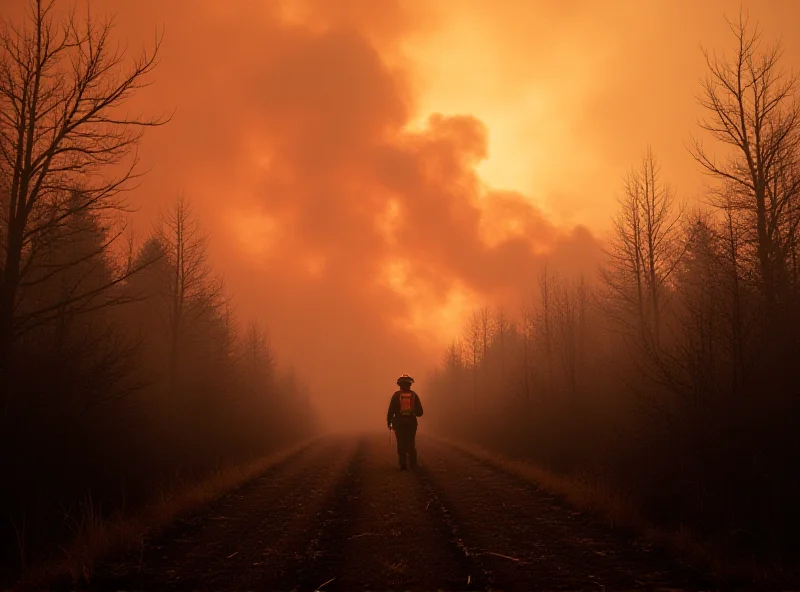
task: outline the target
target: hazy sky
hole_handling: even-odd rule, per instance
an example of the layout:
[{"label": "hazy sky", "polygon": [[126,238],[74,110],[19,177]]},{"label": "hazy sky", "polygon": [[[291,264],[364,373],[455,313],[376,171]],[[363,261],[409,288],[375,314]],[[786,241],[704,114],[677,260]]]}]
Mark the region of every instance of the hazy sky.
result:
[{"label": "hazy sky", "polygon": [[[660,157],[664,173],[682,199],[698,195],[705,181],[685,148],[700,113],[693,98],[705,69],[701,46],[729,52],[732,39],[723,16],[737,17],[740,4],[718,0],[621,1],[558,0],[285,0],[91,0],[95,15],[117,14],[118,30],[133,51],[152,42],[156,28],[164,27],[161,63],[150,86],[131,105],[152,114],[177,109],[172,123],[149,134],[141,148],[142,162],[153,170],[131,197],[146,221],[180,191],[190,196],[211,238],[211,253],[244,317],[266,322],[281,358],[295,363],[317,392],[332,400],[344,390],[358,397],[372,421],[380,422],[397,375],[419,374],[438,361],[443,344],[454,336],[471,305],[503,302],[513,308],[545,261],[562,270],[593,273],[623,175],[649,142]],[[767,41],[783,36],[786,67],[800,66],[800,2],[793,0],[743,3],[762,25]],[[12,14],[24,0],[0,0],[0,8]]]}]

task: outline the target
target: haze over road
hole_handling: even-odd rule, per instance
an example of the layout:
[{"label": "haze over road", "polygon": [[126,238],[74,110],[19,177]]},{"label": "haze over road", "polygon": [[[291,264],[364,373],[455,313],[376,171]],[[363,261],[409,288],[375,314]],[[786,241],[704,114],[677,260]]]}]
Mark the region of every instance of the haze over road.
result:
[{"label": "haze over road", "polygon": [[146,543],[143,551],[101,569],[93,585],[105,589],[325,589],[505,589],[692,588],[704,585],[701,576],[646,544],[609,532],[580,513],[570,510],[532,485],[447,444],[421,436],[419,442],[421,466],[415,471],[399,471],[386,435],[331,435],[321,438],[198,515],[182,520],[157,539]]}]

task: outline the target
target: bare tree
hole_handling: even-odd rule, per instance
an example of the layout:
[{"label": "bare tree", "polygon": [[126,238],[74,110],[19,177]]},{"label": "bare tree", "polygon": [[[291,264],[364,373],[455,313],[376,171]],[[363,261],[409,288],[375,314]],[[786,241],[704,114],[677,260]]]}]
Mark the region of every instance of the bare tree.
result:
[{"label": "bare tree", "polygon": [[442,401],[445,408],[460,408],[457,403],[459,399],[463,399],[463,395],[460,391],[465,367],[465,360],[462,340],[456,339],[451,342],[446,351],[443,360],[443,370],[440,376],[439,384],[440,394],[439,396]]},{"label": "bare tree", "polygon": [[501,379],[505,382],[506,374],[506,352],[507,342],[512,329],[512,324],[504,308],[499,306],[494,312],[493,324],[495,331],[496,340],[499,345]]},{"label": "bare tree", "polygon": [[577,279],[569,281],[562,279],[557,291],[556,306],[557,310],[556,317],[559,321],[558,333],[560,338],[561,360],[567,380],[568,389],[573,405],[577,401],[586,371],[589,345],[588,314],[590,295],[590,290],[582,276]]},{"label": "bare tree", "polygon": [[220,346],[226,357],[230,358],[235,355],[235,344],[239,335],[240,329],[240,325],[230,302],[225,302],[221,316],[222,318],[222,324],[224,339]]},{"label": "bare tree", "polygon": [[481,349],[481,359],[483,367],[484,377],[489,370],[488,364],[489,356],[489,350],[492,344],[493,338],[493,319],[491,310],[486,304],[477,311],[479,326]]},{"label": "bare tree", "polygon": [[796,235],[798,220],[797,212],[800,177],[798,173],[798,148],[800,144],[800,106],[795,97],[798,77],[785,75],[780,69],[782,49],[779,43],[769,47],[762,47],[760,30],[757,24],[751,29],[747,17],[741,12],[737,23],[727,21],[736,40],[736,50],[731,58],[722,58],[705,50],[708,73],[697,101],[708,111],[708,117],[700,121],[700,127],[716,140],[732,150],[732,155],[725,159],[716,159],[705,147],[700,138],[694,138],[691,153],[709,175],[730,183],[729,200],[719,206],[748,214],[752,219],[752,238],[759,271],[761,290],[769,308],[776,303],[785,271],[786,257]]},{"label": "bare tree", "polygon": [[745,367],[744,353],[745,347],[744,303],[742,281],[742,267],[740,262],[742,238],[742,232],[741,225],[737,223],[737,218],[734,208],[730,207],[731,198],[729,193],[725,200],[725,218],[722,242],[724,255],[727,259],[726,269],[729,289],[731,296],[731,308],[728,316],[731,329],[731,334],[730,338],[733,362],[732,366],[733,378],[732,382],[734,393],[744,379]]},{"label": "bare tree", "polygon": [[522,303],[520,312],[522,320],[521,336],[522,342],[522,383],[526,406],[526,412],[530,415],[532,411],[531,362],[532,345],[534,330],[535,316],[534,311],[529,301],[526,298]]},{"label": "bare tree", "polygon": [[246,364],[246,372],[249,377],[249,389],[251,396],[263,395],[273,379],[275,372],[275,358],[266,332],[255,322],[251,322],[245,331],[243,345],[244,352],[243,359]]},{"label": "bare tree", "polygon": [[[165,123],[163,119],[132,117],[122,111],[123,104],[145,85],[147,76],[154,70],[160,42],[157,38],[153,52],[144,52],[126,66],[125,53],[111,45],[112,23],[97,25],[89,15],[83,23],[73,14],[56,23],[53,1],[31,0],[26,20],[19,27],[5,20],[0,24],[0,173],[5,192],[0,270],[0,363],[7,364],[17,329],[15,319],[24,275],[36,253],[42,237],[81,211],[104,212],[125,207],[120,194],[137,177],[136,158],[129,159],[145,128]],[[72,302],[95,295],[79,291],[69,297]],[[111,283],[123,281],[116,276]]]},{"label": "bare tree", "polygon": [[635,327],[638,334],[646,341],[652,338],[655,343],[660,341],[661,318],[666,301],[665,288],[684,250],[680,225],[684,208],[676,208],[674,195],[669,185],[661,182],[659,162],[649,146],[638,165],[626,177],[623,196],[619,200],[620,209],[613,222],[613,231],[602,276],[610,290],[619,320]]},{"label": "bare tree", "polygon": [[171,352],[170,375],[173,390],[180,368],[182,341],[187,330],[203,316],[215,311],[224,305],[222,281],[214,277],[208,260],[207,251],[208,238],[201,230],[188,201],[185,197],[179,196],[172,206],[162,217],[162,225],[158,233],[161,242],[164,246],[170,271],[168,328],[171,341]]},{"label": "bare tree", "polygon": [[473,408],[477,412],[478,390],[478,374],[479,366],[482,360],[481,355],[481,345],[482,341],[480,316],[478,312],[474,311],[465,329],[464,342],[465,340],[468,349],[469,361],[473,377]]},{"label": "bare tree", "polygon": [[544,375],[545,379],[545,389],[547,396],[551,396],[554,386],[554,290],[552,274],[548,268],[544,268],[539,275],[539,293],[540,307],[534,318],[534,323],[539,342],[539,346],[543,353],[545,369]]},{"label": "bare tree", "polygon": [[456,372],[463,366],[462,345],[460,340],[454,340],[447,348],[444,358],[444,367],[447,372],[452,373]]},{"label": "bare tree", "polygon": [[681,413],[692,413],[701,408],[709,408],[708,399],[720,384],[717,374],[722,364],[723,345],[730,341],[730,336],[725,335],[723,329],[723,313],[730,299],[725,286],[724,256],[720,251],[719,236],[706,217],[699,213],[690,227],[687,254],[679,269],[679,282],[682,299],[682,309],[677,316],[679,338],[674,352],[670,352],[659,367],[660,381],[680,397]]}]

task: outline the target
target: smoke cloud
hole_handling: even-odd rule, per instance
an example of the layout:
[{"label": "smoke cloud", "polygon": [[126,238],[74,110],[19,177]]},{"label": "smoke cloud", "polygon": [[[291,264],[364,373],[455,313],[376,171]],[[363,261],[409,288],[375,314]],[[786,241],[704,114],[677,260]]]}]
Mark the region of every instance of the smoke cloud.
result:
[{"label": "smoke cloud", "polygon": [[[265,322],[281,362],[293,364],[309,382],[327,416],[343,427],[380,423],[397,374],[420,375],[439,360],[444,344],[458,335],[463,319],[475,305],[505,305],[512,313],[544,264],[572,274],[594,274],[601,255],[600,245],[624,171],[649,142],[660,152],[666,173],[685,194],[697,190],[701,181],[683,146],[695,114],[692,95],[703,67],[699,45],[725,41],[723,2],[633,6],[613,9],[597,3],[444,2],[440,3],[362,0],[285,2],[141,1],[94,0],[90,5],[96,16],[116,14],[118,36],[135,52],[163,27],[162,61],[152,84],[131,105],[147,113],[176,112],[170,124],[149,134],[139,150],[143,165],[152,169],[132,195],[138,228],[144,234],[162,206],[181,192],[190,197],[211,239],[210,249],[242,316]],[[780,1],[757,15],[768,28],[798,9]]]}]

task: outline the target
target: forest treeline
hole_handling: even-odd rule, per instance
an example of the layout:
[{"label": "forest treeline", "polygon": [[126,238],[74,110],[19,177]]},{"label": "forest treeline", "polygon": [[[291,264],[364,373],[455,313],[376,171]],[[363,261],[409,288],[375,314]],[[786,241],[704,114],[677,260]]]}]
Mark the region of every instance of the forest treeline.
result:
[{"label": "forest treeline", "polygon": [[187,198],[170,198],[150,234],[137,243],[126,230],[126,191],[139,177],[134,151],[145,130],[169,123],[166,118],[129,118],[128,100],[152,79],[160,44],[131,58],[120,52],[109,25],[57,12],[53,3],[32,0],[24,22],[3,22],[0,31],[0,467],[0,531],[3,567],[9,574],[71,535],[87,511],[96,516],[137,509],[177,481],[198,480],[216,470],[243,463],[312,433],[314,428],[308,390],[288,368],[279,367],[265,327],[238,318],[220,277],[212,269],[206,252],[207,240]]},{"label": "forest treeline", "polygon": [[521,298],[519,310],[477,309],[431,379],[429,419],[442,434],[526,458],[563,475],[579,475],[620,492],[653,521],[668,528],[686,526],[729,551],[756,552],[772,560],[797,562],[800,488],[800,248],[800,105],[796,98],[797,80],[781,62],[781,46],[766,44],[757,28],[743,19],[731,24],[733,50],[724,57],[706,54],[708,70],[696,96],[706,112],[690,144],[691,154],[713,183],[697,205],[680,204],[650,148],[624,179],[603,266],[595,276],[569,277],[552,268],[539,273],[537,289]]}]

